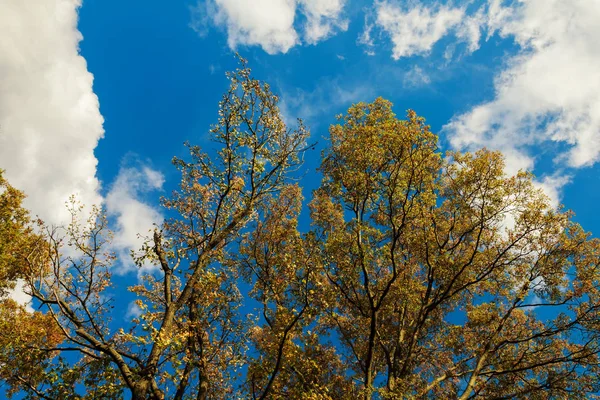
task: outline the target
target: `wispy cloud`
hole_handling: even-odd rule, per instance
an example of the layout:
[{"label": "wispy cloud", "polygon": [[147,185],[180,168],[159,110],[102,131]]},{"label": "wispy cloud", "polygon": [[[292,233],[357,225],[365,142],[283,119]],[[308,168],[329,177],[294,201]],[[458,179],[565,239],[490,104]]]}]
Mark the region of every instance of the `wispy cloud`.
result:
[{"label": "wispy cloud", "polygon": [[322,127],[323,121],[327,124],[333,122],[334,115],[345,112],[350,105],[359,102],[369,102],[380,96],[389,96],[401,90],[406,93],[418,90],[434,90],[434,83],[438,77],[434,74],[432,66],[427,63],[405,67],[394,65],[379,65],[375,63],[365,69],[363,64],[353,64],[351,59],[347,67],[338,75],[321,79],[313,83],[311,87],[305,88],[291,88],[280,82],[279,89],[281,96],[280,108],[287,124],[294,125],[296,118],[301,118],[313,129]]},{"label": "wispy cloud", "polygon": [[[114,218],[116,223],[112,248],[118,255],[121,266],[121,272],[135,271],[135,266],[131,257],[130,253],[140,250],[147,236],[151,236],[151,232],[155,224],[160,224],[164,218],[158,208],[145,200],[146,195],[161,190],[164,182],[164,175],[148,166],[138,163],[132,166],[126,165],[122,166],[106,197],[106,208],[108,216]],[[148,263],[141,267],[140,273],[152,272],[156,267]]]},{"label": "wispy cloud", "polygon": [[340,111],[340,108],[347,108],[352,104],[361,101],[369,101],[374,95],[374,89],[365,83],[354,83],[349,81],[345,81],[341,78],[323,80],[317,83],[313,89],[309,90],[297,88],[293,89],[289,89],[283,88],[282,92],[280,107],[285,120],[288,125],[293,125],[296,118],[300,118],[304,120],[313,128],[317,126],[323,116],[331,117],[335,113]]},{"label": "wispy cloud", "polygon": [[131,301],[133,302],[130,302],[127,308],[124,318],[127,320],[129,320],[137,318],[141,316],[143,311],[142,310],[137,304],[135,301]]},{"label": "wispy cloud", "polygon": [[357,44],[363,46],[365,50],[364,49],[365,54],[371,56],[375,55],[374,46],[375,48],[375,41],[373,37],[374,23],[370,21],[370,17],[371,17],[369,13],[365,14],[364,27],[362,32],[357,39]]},{"label": "wispy cloud", "polygon": [[[470,43],[469,47],[475,50],[476,46],[472,42],[478,43],[479,39],[478,25],[474,24],[470,19],[465,17],[465,9],[443,5],[427,6],[419,3],[415,4],[411,3],[405,6],[393,1],[382,1],[375,4],[375,23],[377,27],[387,34],[392,42],[392,57],[397,60],[403,57],[428,54],[436,43],[449,32],[454,31],[459,38]],[[370,39],[373,25],[366,25],[361,41],[373,48],[374,43]]]},{"label": "wispy cloud", "polygon": [[431,83],[431,78],[422,68],[417,65],[415,65],[405,73],[403,81],[404,87],[409,88],[418,88],[427,85]]},{"label": "wispy cloud", "polygon": [[315,44],[331,36],[337,32],[347,30],[349,21],[343,17],[343,10],[346,0],[299,0],[300,5],[306,18],[306,22],[303,28],[304,37],[304,41],[309,44]]}]

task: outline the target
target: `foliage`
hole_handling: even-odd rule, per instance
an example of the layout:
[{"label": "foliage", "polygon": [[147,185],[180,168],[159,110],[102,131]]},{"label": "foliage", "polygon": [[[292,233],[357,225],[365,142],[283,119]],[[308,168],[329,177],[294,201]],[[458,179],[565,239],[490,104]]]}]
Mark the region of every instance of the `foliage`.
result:
[{"label": "foliage", "polygon": [[24,277],[27,273],[27,261],[40,256],[39,251],[40,237],[34,233],[31,219],[28,212],[22,206],[22,202],[25,197],[23,193],[10,185],[3,176],[3,172],[0,168],[0,295],[5,295],[7,291],[13,288],[17,280]]},{"label": "foliage", "polygon": [[[33,224],[28,212],[22,206],[24,194],[10,185],[3,176],[4,171],[0,170],[0,379],[9,386],[7,393],[11,395],[24,387],[32,390],[42,383],[45,369],[49,367],[49,363],[54,355],[52,348],[62,341],[59,329],[50,316],[39,312],[28,312],[24,307],[8,297],[9,291],[14,288],[17,281],[36,274],[47,272],[48,266],[44,257],[45,243],[42,236],[35,233]],[[37,270],[31,269],[31,265],[37,265]]]},{"label": "foliage", "polygon": [[[353,105],[330,130],[330,142],[321,159],[322,182],[307,204],[313,228],[301,233],[297,225],[304,206],[302,190],[293,178],[307,147],[308,132],[300,121],[296,130],[287,130],[269,86],[254,79],[242,60],[242,68],[228,75],[231,83],[220,104],[219,118],[210,135],[221,148],[213,158],[196,146],[190,146],[190,160],[173,159],[182,176],[180,189],[162,201],[172,217],[155,230],[135,260],[141,265],[152,261],[159,270],[131,288],[142,312],[132,325],[120,327],[112,319],[110,231],[99,209],[87,221],[78,221],[78,204],[70,203],[74,222],[68,227],[35,233],[20,205],[22,196],[3,181],[2,220],[0,263],[5,285],[21,276],[42,312],[28,313],[8,299],[1,304],[1,333],[0,377],[13,393],[20,391],[32,398],[121,398],[126,393],[134,399],[294,399],[408,398],[509,399],[591,398],[598,390],[600,244],[571,220],[571,214],[553,208],[527,172],[507,177],[501,155],[487,150],[441,156],[436,138],[422,118],[408,110],[406,121],[395,117],[391,103],[382,99]],[[18,241],[37,243],[37,257],[26,257]]]}]

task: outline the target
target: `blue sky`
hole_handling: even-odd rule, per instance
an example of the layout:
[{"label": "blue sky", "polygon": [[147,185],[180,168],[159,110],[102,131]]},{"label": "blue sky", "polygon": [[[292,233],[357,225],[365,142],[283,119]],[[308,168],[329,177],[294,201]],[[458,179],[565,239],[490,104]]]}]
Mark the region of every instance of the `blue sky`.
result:
[{"label": "blue sky", "polygon": [[[185,0],[175,1],[55,0],[9,0],[0,5],[0,164],[10,181],[29,195],[26,206],[51,223],[65,222],[64,200],[74,192],[85,204],[104,204],[116,230],[115,250],[123,257],[121,271],[132,277],[136,272],[126,255],[140,244],[136,234],[145,232],[163,216],[156,199],[176,186],[179,176],[170,163],[172,156],[185,156],[184,141],[212,148],[207,139],[208,126],[216,120],[218,102],[228,83],[223,73],[236,67],[235,50],[248,59],[256,77],[269,82],[282,99],[281,108],[289,122],[303,117],[320,147],[325,146],[328,126],[355,101],[371,101],[379,95],[392,100],[400,117],[410,107],[426,118],[440,138],[442,149],[472,150],[485,146],[505,152],[508,172],[529,168],[552,199],[577,213],[575,219],[598,236],[600,219],[595,207],[600,201],[599,173],[600,143],[600,2],[592,0],[454,1],[383,0]],[[307,155],[305,186],[310,189],[318,183],[314,170],[320,161],[318,150]]]}]

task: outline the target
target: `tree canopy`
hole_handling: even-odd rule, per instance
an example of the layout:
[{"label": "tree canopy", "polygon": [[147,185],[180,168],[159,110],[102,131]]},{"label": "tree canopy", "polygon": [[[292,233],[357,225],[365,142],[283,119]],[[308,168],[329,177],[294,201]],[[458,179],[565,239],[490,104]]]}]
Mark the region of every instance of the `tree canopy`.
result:
[{"label": "tree canopy", "polygon": [[[137,264],[154,263],[159,270],[131,288],[142,314],[126,325],[115,319],[111,268],[117,261],[111,252],[108,222],[99,208],[86,220],[80,222],[77,202],[70,203],[74,221],[67,227],[35,227],[21,204],[22,194],[0,179],[0,289],[8,288],[21,278],[38,311],[31,313],[6,298],[0,304],[0,378],[9,394],[20,393],[32,399],[235,399],[515,399],[590,398],[599,391],[600,243],[571,220],[571,213],[553,207],[527,171],[507,177],[501,154],[483,149],[473,153],[440,153],[437,137],[413,110],[400,120],[385,99],[355,104],[332,126],[319,171],[322,182],[305,202],[297,172],[308,147],[309,133],[300,120],[295,130],[286,127],[269,85],[252,78],[246,64],[228,75],[231,85],[220,102],[218,121],[209,131],[219,150],[213,155],[191,144],[189,157],[172,161],[182,174],[180,188],[161,201],[169,216],[135,256]],[[304,233],[298,229],[300,214],[312,223]]]}]

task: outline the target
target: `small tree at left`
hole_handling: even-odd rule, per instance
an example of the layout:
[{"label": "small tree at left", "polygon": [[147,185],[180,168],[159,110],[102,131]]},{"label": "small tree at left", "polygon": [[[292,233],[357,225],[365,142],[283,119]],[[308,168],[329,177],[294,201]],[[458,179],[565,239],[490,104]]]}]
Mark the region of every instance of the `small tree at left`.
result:
[{"label": "small tree at left", "polygon": [[32,220],[28,212],[22,205],[25,194],[10,185],[0,169],[0,379],[4,381],[7,395],[11,395],[19,391],[24,390],[38,397],[43,397],[38,388],[52,384],[51,376],[45,371],[56,353],[55,349],[63,340],[63,336],[51,315],[27,309],[26,305],[18,303],[11,294],[17,285],[23,286],[24,282],[34,277],[47,275],[50,269],[50,264],[47,256],[48,244],[40,234],[36,233],[35,225],[42,222]]}]

